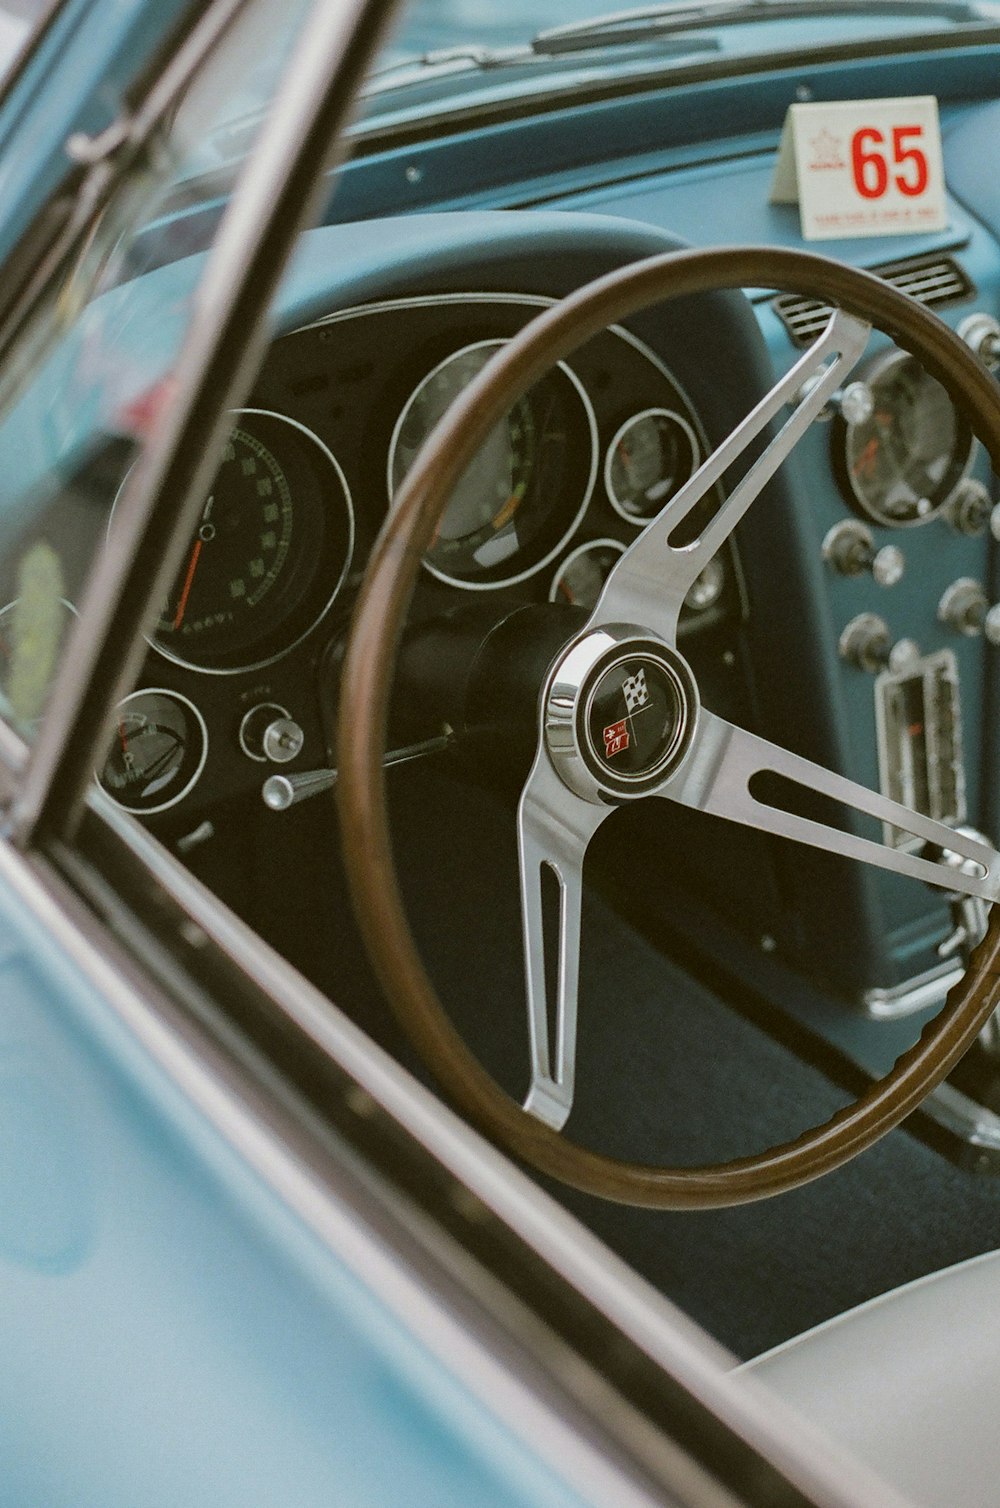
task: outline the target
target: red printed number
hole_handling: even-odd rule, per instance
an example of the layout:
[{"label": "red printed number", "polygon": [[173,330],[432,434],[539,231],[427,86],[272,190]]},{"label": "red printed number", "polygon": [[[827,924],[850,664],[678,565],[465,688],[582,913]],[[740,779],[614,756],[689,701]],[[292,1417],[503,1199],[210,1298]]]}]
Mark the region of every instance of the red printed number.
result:
[{"label": "red printed number", "polygon": [[[853,177],[857,192],[865,199],[877,199],[883,196],[889,184],[890,173],[884,134],[875,127],[865,127],[855,132],[851,145]],[[898,169],[891,177],[900,193],[908,197],[917,197],[925,191],[928,181],[928,167],[926,155],[920,146],[911,143],[923,136],[923,126],[915,125],[892,128],[892,165]]]}]

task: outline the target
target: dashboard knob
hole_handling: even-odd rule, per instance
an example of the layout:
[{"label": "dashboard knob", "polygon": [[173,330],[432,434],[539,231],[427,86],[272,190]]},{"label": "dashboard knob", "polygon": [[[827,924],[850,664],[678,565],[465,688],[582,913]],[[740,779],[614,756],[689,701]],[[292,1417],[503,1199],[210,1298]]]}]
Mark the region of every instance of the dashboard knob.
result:
[{"label": "dashboard knob", "polygon": [[876,674],[888,666],[892,647],[890,631],[884,619],[874,613],[861,613],[850,621],[841,634],[838,647],[842,658],[859,669]]},{"label": "dashboard knob", "polygon": [[993,508],[989,493],[982,483],[973,479],[966,479],[958,488],[948,506],[948,517],[954,528],[960,533],[972,536],[978,536],[984,533],[991,520]]},{"label": "dashboard knob", "polygon": [[830,530],[824,540],[822,549],[824,557],[840,575],[855,577],[869,570],[877,584],[886,587],[892,586],[901,579],[905,569],[905,558],[902,551],[895,545],[887,545],[876,551],[870,530],[863,524],[853,520],[845,520]]},{"label": "dashboard knob", "polygon": [[995,604],[987,611],[984,623],[984,634],[988,642],[995,646],[1000,645],[1000,604]]},{"label": "dashboard knob", "polygon": [[982,312],[976,312],[963,319],[957,327],[957,333],[991,371],[1000,364],[1000,324],[994,317]]},{"label": "dashboard knob", "polygon": [[834,394],[831,401],[837,411],[848,425],[857,426],[866,423],[872,416],[875,406],[875,398],[871,386],[863,381],[857,380],[850,383]]},{"label": "dashboard knob", "polygon": [[989,601],[981,584],[973,578],[959,578],[946,589],[938,605],[938,619],[965,637],[976,637],[983,633],[990,608]]},{"label": "dashboard knob", "polygon": [[[825,421],[831,419],[834,414],[839,414],[847,424],[854,426],[864,424],[871,418],[875,405],[875,398],[871,385],[861,380],[856,380],[835,391],[816,418]],[[806,381],[798,392],[797,401],[802,403],[824,375],[821,371]]]},{"label": "dashboard knob", "polygon": [[286,709],[274,703],[261,703],[251,709],[244,717],[240,725],[238,739],[240,747],[248,757],[258,762],[287,763],[301,752],[305,739],[304,731],[290,716]]},{"label": "dashboard knob", "polygon": [[262,743],[265,758],[274,763],[285,763],[296,758],[303,748],[305,737],[303,729],[293,719],[286,717],[274,720],[265,728]]}]

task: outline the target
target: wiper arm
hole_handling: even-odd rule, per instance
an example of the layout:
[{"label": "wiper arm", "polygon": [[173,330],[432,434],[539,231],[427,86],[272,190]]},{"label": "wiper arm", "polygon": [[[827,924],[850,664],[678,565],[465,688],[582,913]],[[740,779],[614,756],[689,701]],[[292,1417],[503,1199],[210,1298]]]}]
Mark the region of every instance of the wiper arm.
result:
[{"label": "wiper arm", "polygon": [[504,48],[493,48],[472,44],[467,44],[412,54],[398,59],[370,73],[361,92],[363,97],[403,86],[411,82],[471,70],[488,71],[535,60],[538,55],[533,46],[515,46]]},{"label": "wiper arm", "polygon": [[710,28],[727,21],[751,23],[775,18],[808,17],[844,14],[926,16],[952,21],[996,23],[1000,16],[996,8],[961,0],[701,0],[697,5],[663,4],[614,13],[541,31],[533,40],[530,48],[537,54],[551,56],[605,47],[632,46],[675,33]]}]

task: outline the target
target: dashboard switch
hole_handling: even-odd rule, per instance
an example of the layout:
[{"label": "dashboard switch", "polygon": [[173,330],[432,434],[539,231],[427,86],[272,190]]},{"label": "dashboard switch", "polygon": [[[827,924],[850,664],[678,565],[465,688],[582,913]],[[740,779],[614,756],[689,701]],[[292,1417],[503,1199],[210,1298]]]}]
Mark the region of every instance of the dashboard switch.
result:
[{"label": "dashboard switch", "polygon": [[988,492],[981,482],[967,478],[956,491],[947,509],[947,514],[954,528],[960,533],[971,536],[982,536],[991,520],[993,506]]},{"label": "dashboard switch", "polygon": [[250,710],[244,717],[240,725],[238,739],[240,747],[249,758],[262,763],[288,763],[301,752],[305,739],[302,728],[292,719],[286,709],[274,703],[261,703]]},{"label": "dashboard switch", "polygon": [[957,333],[991,371],[1000,364],[1000,323],[993,317],[983,312],[976,312],[963,319],[957,327]]},{"label": "dashboard switch", "polygon": [[976,637],[983,633],[990,607],[985,591],[981,584],[973,578],[959,578],[946,589],[938,605],[938,619],[965,637]]},{"label": "dashboard switch", "polygon": [[888,666],[892,646],[889,628],[884,619],[874,613],[861,613],[850,621],[841,634],[838,647],[842,658],[859,669],[876,674]]},{"label": "dashboard switch", "polygon": [[836,572],[851,578],[869,571],[877,584],[886,587],[892,586],[901,579],[905,569],[905,558],[902,551],[895,545],[887,545],[876,551],[871,531],[863,524],[853,520],[845,520],[831,529],[825,537],[822,548],[824,557]]},{"label": "dashboard switch", "polygon": [[[875,396],[870,385],[862,380],[855,380],[833,393],[817,418],[822,421],[829,421],[836,413],[851,425],[866,424],[874,412]],[[819,373],[805,382],[798,394],[798,401],[802,402],[821,379],[824,373]]]}]

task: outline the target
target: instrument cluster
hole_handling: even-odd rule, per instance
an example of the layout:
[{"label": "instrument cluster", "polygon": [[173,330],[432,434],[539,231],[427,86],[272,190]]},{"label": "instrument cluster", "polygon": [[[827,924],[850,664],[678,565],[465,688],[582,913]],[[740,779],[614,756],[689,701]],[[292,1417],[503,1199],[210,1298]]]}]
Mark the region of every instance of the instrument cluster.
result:
[{"label": "instrument cluster", "polygon": [[[249,790],[275,765],[323,766],[328,760],[327,735],[317,711],[317,670],[327,645],[343,632],[371,545],[424,441],[445,411],[494,354],[546,301],[521,297],[452,295],[369,306],[341,313],[276,341],[249,407],[236,413],[216,477],[170,593],[152,632],[144,685],[121,704],[113,741],[98,779],[106,794],[131,813],[153,818]],[[692,406],[664,364],[629,332],[609,329],[566,362],[560,362],[509,410],[461,477],[425,559],[413,610],[427,617],[461,604],[461,594],[496,594],[498,614],[516,603],[553,601],[592,607],[616,561],[697,468],[709,448]],[[712,623],[721,612],[742,610],[735,558],[729,551],[715,560],[692,590],[685,628]]]}]

